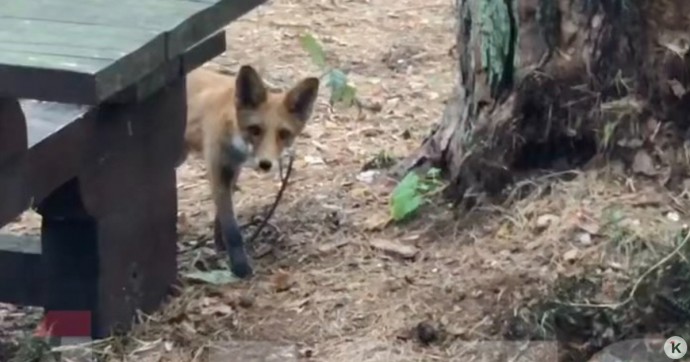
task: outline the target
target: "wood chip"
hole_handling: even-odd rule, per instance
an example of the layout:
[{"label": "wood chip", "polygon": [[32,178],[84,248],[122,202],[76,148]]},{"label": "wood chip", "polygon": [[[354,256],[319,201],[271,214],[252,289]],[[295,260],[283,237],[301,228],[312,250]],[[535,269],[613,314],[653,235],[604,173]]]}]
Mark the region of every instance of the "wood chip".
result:
[{"label": "wood chip", "polygon": [[379,212],[374,213],[365,220],[362,226],[363,226],[364,231],[380,231],[384,229],[392,220],[389,213]]},{"label": "wood chip", "polygon": [[348,244],[350,242],[346,239],[342,239],[342,240],[337,241],[320,245],[317,250],[322,253],[327,253],[337,249],[343,246]]},{"label": "wood chip", "polygon": [[578,249],[570,249],[570,250],[564,253],[563,258],[566,261],[573,261],[576,259],[577,259],[579,253]]},{"label": "wood chip", "polygon": [[289,290],[292,285],[292,281],[288,272],[280,271],[273,275],[272,281],[276,292],[281,292]]},{"label": "wood chip", "polygon": [[410,245],[406,245],[398,242],[386,239],[374,239],[369,243],[375,248],[397,257],[400,257],[404,259],[412,259],[416,256],[419,251],[419,249],[414,246]]},{"label": "wood chip", "polygon": [[539,216],[536,221],[536,226],[538,230],[543,230],[547,228],[551,225],[556,223],[559,221],[559,217],[555,215],[549,214],[545,214]]}]

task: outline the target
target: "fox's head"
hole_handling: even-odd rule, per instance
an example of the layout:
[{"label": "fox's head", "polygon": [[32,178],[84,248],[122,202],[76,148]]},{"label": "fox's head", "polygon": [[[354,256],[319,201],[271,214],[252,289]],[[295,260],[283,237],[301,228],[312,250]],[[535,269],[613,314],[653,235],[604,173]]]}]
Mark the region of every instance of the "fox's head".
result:
[{"label": "fox's head", "polygon": [[266,172],[276,168],[281,156],[292,144],[296,136],[301,133],[310,117],[312,112],[319,88],[319,79],[313,77],[305,78],[287,91],[274,93],[267,90],[261,78],[254,68],[245,64],[240,69],[236,77],[235,94],[235,101],[239,128],[246,143],[250,146],[250,150],[248,162],[250,166]]}]

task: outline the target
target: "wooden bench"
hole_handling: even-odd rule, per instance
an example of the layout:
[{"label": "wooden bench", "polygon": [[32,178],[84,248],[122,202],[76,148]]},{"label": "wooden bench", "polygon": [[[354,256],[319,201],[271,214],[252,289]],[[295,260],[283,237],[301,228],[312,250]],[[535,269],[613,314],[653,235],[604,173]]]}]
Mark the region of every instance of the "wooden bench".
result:
[{"label": "wooden bench", "polygon": [[0,226],[6,225],[30,207],[42,215],[41,240],[0,234],[0,301],[18,304],[43,306],[46,311],[89,311],[91,337],[98,338],[129,329],[137,310],[154,312],[177,279],[176,236],[177,201],[175,164],[181,155],[186,111],[185,74],[226,50],[224,26],[261,4],[264,0],[4,0],[0,9]]}]

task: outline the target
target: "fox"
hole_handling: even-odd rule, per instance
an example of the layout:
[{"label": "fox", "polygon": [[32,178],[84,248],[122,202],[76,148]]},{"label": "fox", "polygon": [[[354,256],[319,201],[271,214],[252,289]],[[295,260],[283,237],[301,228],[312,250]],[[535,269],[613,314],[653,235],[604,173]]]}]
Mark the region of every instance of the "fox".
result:
[{"label": "fox", "polygon": [[241,169],[246,167],[265,174],[276,169],[282,156],[292,148],[295,138],[301,134],[312,115],[319,88],[319,78],[306,76],[286,91],[270,91],[257,71],[250,65],[242,65],[235,76],[224,74],[202,67],[194,69],[186,76],[187,114],[183,151],[178,165],[185,161],[189,154],[201,155],[206,166],[206,176],[210,186],[215,211],[214,224],[214,243],[218,251],[226,251],[231,270],[237,277],[245,279],[253,275],[253,270],[236,217],[233,202],[233,196]]}]

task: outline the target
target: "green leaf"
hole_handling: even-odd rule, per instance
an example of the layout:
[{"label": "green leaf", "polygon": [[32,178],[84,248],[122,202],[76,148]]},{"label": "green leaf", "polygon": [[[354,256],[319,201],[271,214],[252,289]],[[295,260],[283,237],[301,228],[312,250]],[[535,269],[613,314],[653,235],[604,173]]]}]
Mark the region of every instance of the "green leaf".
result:
[{"label": "green leaf", "polygon": [[347,75],[339,69],[332,69],[327,73],[328,79],[326,85],[330,88],[332,92],[340,91],[347,86]]},{"label": "green leaf", "polygon": [[410,171],[393,190],[391,202],[391,215],[394,220],[398,221],[407,217],[416,211],[422,204],[423,199],[422,198],[418,191],[420,184],[420,177],[415,173]]},{"label": "green leaf", "polygon": [[403,196],[401,196],[394,200],[391,211],[391,215],[394,220],[399,221],[404,219],[411,215],[416,211],[417,211],[422,204],[423,199],[422,199],[421,195],[415,193],[415,194],[410,193]]},{"label": "green leaf", "polygon": [[327,73],[328,79],[326,85],[330,88],[331,92],[330,104],[341,102],[347,106],[351,106],[354,102],[356,94],[356,89],[348,84],[347,75],[339,69],[332,69]]},{"label": "green leaf", "polygon": [[409,172],[398,184],[393,191],[394,197],[396,194],[403,193],[411,191],[415,191],[419,185],[420,181],[420,177],[414,172]]},{"label": "green leaf", "polygon": [[346,85],[344,89],[343,89],[339,100],[335,100],[342,102],[345,106],[349,107],[353,105],[355,101],[356,95],[356,90],[353,86],[349,85]]},{"label": "green leaf", "polygon": [[210,284],[216,285],[220,285],[227,284],[239,281],[240,279],[234,275],[231,271],[227,270],[213,270],[209,271],[204,271],[192,272],[184,274],[186,278]]},{"label": "green leaf", "polygon": [[326,56],[324,51],[322,47],[316,39],[310,34],[306,33],[300,37],[300,42],[303,49],[308,52],[313,61],[318,67],[322,68],[326,67]]}]

